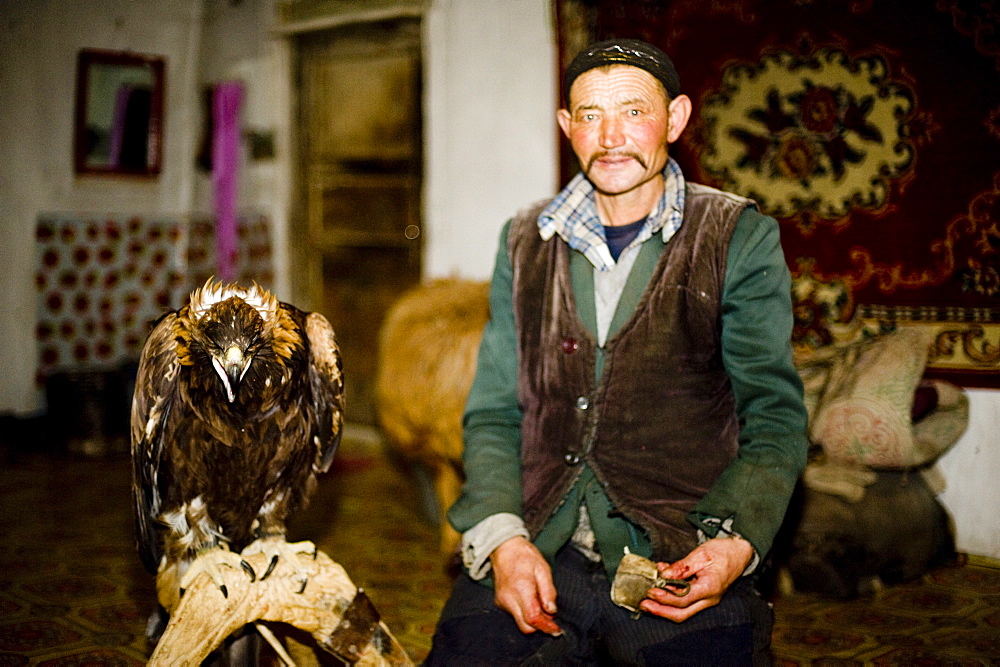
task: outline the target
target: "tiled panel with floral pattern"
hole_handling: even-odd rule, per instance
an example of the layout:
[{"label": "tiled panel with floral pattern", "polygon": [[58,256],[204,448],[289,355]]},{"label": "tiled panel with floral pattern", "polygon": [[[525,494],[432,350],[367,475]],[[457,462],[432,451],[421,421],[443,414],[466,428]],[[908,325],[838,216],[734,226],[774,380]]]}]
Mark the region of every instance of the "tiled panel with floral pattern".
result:
[{"label": "tiled panel with floral pattern", "polygon": [[[137,359],[151,323],[167,310],[181,307],[189,292],[215,273],[214,220],[207,215],[188,218],[148,218],[140,216],[102,215],[42,214],[36,226],[36,284],[38,292],[36,331],[39,357],[38,378],[41,383],[55,371],[112,368]],[[273,275],[269,221],[265,215],[244,215],[239,220],[239,246],[235,263],[237,279],[242,282],[254,280],[269,288]]]}]

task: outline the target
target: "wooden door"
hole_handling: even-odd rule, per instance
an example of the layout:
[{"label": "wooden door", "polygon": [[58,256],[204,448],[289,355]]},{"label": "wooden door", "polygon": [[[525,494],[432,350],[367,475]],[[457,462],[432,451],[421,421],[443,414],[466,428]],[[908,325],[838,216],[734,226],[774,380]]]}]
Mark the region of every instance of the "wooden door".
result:
[{"label": "wooden door", "polygon": [[421,245],[420,187],[422,178],[419,19],[409,18],[354,25],[298,36],[299,110],[299,184],[300,200],[298,245],[292,251],[299,264],[296,280],[305,287],[306,299],[329,318],[337,333],[344,359],[348,421],[374,424],[373,385],[376,370],[377,334],[387,308],[404,290],[420,281]]}]

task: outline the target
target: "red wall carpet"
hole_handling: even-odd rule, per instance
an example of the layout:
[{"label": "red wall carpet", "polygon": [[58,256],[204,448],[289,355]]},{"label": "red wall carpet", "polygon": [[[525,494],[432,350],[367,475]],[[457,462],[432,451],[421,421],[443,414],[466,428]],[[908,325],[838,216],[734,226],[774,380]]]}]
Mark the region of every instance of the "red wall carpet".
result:
[{"label": "red wall carpet", "polygon": [[[591,41],[613,37],[640,37],[658,45],[674,58],[683,90],[696,105],[692,122],[673,152],[689,178],[754,198],[765,212],[780,220],[786,257],[796,280],[796,344],[803,354],[869,332],[903,325],[935,328],[936,338],[928,373],[968,386],[1000,386],[1000,3],[990,0],[561,0],[556,4],[562,63]],[[564,149],[565,174],[575,169],[569,152]]]}]

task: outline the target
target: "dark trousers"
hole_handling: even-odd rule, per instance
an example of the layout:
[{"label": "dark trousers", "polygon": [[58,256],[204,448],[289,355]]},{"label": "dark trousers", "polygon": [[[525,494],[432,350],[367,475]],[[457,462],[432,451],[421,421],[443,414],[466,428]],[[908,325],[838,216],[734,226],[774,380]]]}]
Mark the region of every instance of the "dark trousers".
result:
[{"label": "dark trousers", "polygon": [[559,553],[553,568],[553,578],[558,595],[556,620],[564,634],[556,638],[537,632],[526,635],[519,631],[511,616],[494,605],[493,589],[473,581],[463,574],[458,577],[438,624],[426,665],[468,665],[737,665],[770,664],[770,637],[773,620],[772,607],[757,594],[748,580],[739,580],[727,591],[719,605],[709,608],[680,624],[644,613],[637,618],[610,600],[610,584],[602,565],[592,563],[570,546]]}]

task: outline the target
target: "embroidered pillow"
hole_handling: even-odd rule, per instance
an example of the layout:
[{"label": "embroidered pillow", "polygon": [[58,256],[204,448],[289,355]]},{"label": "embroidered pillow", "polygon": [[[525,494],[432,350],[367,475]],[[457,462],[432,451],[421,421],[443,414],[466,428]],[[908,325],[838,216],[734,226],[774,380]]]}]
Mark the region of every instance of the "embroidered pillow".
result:
[{"label": "embroidered pillow", "polygon": [[831,460],[882,468],[901,468],[921,465],[937,455],[916,442],[911,418],[915,393],[926,365],[931,335],[916,328],[902,328],[894,332],[852,347],[834,363],[810,425],[810,436],[813,442],[820,445]]}]

